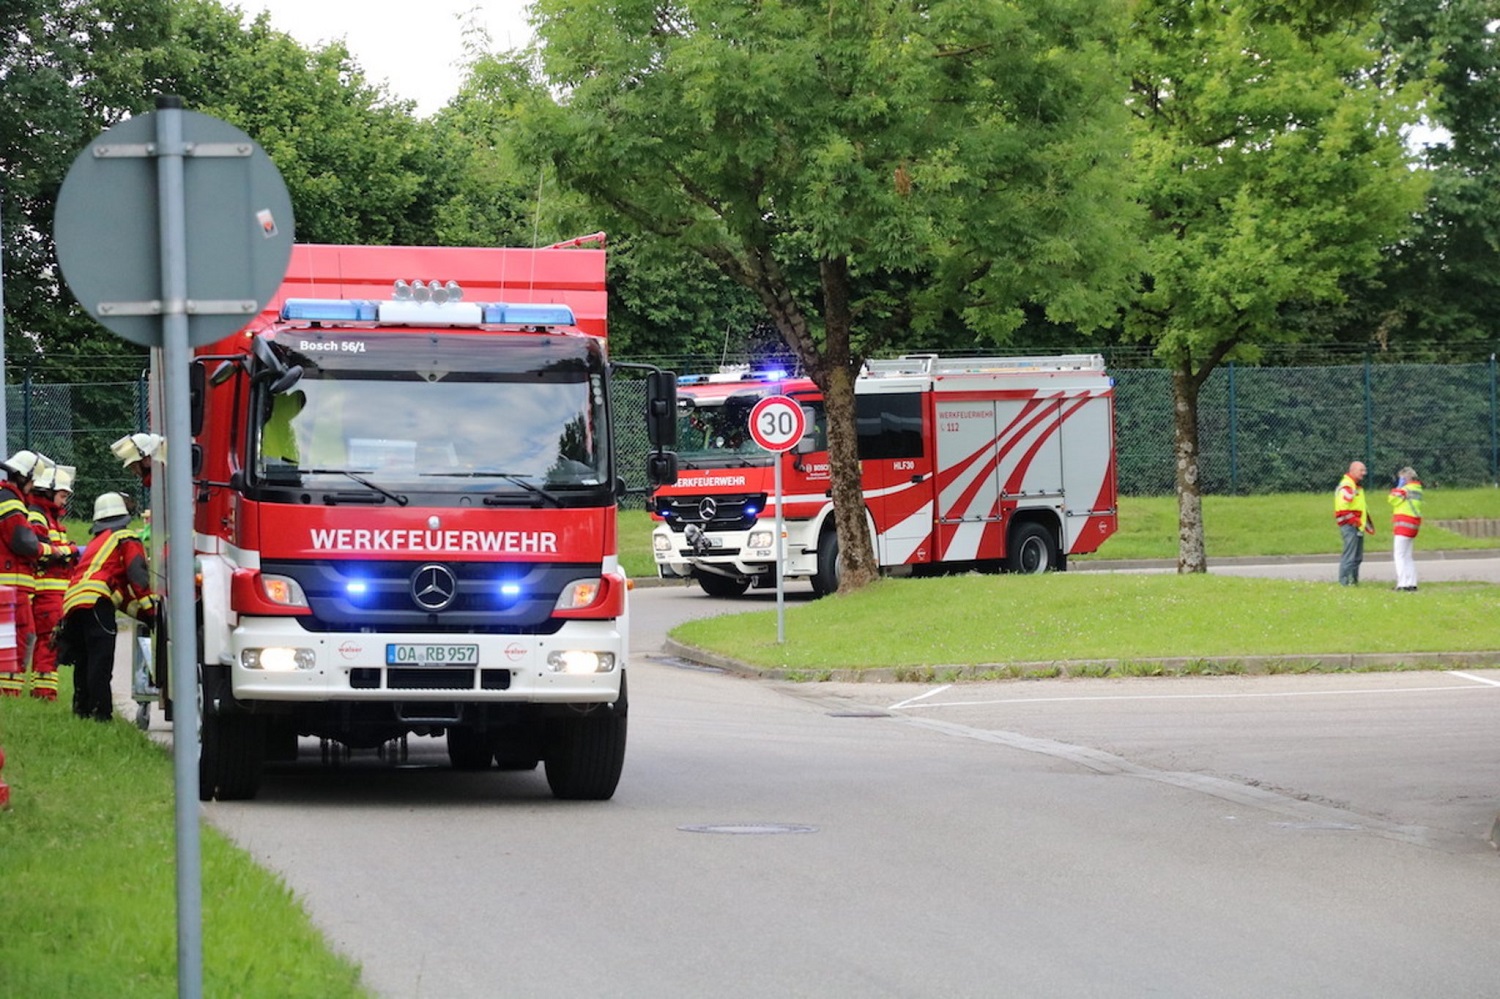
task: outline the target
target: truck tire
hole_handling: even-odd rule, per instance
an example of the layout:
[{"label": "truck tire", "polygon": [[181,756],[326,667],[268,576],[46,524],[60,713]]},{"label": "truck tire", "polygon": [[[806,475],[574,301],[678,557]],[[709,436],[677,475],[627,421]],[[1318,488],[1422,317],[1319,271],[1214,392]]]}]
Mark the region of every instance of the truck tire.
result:
[{"label": "truck tire", "polygon": [[480,771],[489,769],[493,754],[489,739],[472,729],[456,727],[448,727],[446,736],[448,756],[453,769],[463,771]]},{"label": "truck tire", "polygon": [[242,714],[207,713],[200,715],[201,731],[199,770],[199,800],[248,800],[257,796],[261,783],[265,750],[265,721],[258,717]]},{"label": "truck tire", "polygon": [[547,721],[545,756],[545,776],[554,797],[564,800],[607,800],[613,796],[622,770],[625,753],[628,709],[624,675],[621,677],[621,697],[612,705],[598,704]]},{"label": "truck tire", "polygon": [[1056,561],[1057,546],[1051,531],[1042,525],[1034,522],[1024,522],[1011,532],[1009,549],[1006,558],[1007,571],[1020,574],[1039,574],[1051,570]]},{"label": "truck tire", "polygon": [[816,571],[810,580],[816,596],[827,596],[837,591],[839,584],[838,557],[839,551],[836,531],[831,526],[822,532],[818,545],[816,559]]},{"label": "truck tire", "polygon": [[695,571],[694,576],[706,595],[715,597],[732,598],[741,596],[749,589],[750,581],[722,575],[716,573]]}]

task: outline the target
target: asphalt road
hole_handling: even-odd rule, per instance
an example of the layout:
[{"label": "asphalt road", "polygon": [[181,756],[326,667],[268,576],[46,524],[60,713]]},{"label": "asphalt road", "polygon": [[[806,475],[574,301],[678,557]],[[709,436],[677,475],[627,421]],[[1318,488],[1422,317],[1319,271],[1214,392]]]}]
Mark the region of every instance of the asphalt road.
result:
[{"label": "asphalt road", "polygon": [[259,801],[205,805],[208,818],[288,882],[336,947],[357,961],[381,997],[682,996],[1485,996],[1500,992],[1500,946],[1495,945],[1500,859],[1485,841],[1500,801],[1500,671],[919,685],[767,683],[661,657],[664,632],[680,619],[744,607],[672,586],[637,590],[633,606],[631,745],[620,789],[611,803],[555,803],[538,773],[451,773],[438,741],[414,740],[404,765],[360,753],[337,771],[310,762],[272,772]]}]

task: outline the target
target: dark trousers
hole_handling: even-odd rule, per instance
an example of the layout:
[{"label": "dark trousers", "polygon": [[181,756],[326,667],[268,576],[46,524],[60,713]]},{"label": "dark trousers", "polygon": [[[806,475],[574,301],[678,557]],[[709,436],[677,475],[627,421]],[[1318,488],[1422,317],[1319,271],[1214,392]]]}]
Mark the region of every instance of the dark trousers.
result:
[{"label": "dark trousers", "polygon": [[1344,585],[1357,585],[1359,581],[1359,571],[1363,556],[1364,535],[1358,525],[1340,525],[1342,540],[1342,548],[1339,569],[1339,584]]},{"label": "dark trousers", "polygon": [[90,607],[75,608],[64,621],[63,640],[59,650],[59,658],[75,665],[73,712],[77,717],[109,721],[113,714],[112,683],[116,637],[115,608],[110,600],[102,599]]}]

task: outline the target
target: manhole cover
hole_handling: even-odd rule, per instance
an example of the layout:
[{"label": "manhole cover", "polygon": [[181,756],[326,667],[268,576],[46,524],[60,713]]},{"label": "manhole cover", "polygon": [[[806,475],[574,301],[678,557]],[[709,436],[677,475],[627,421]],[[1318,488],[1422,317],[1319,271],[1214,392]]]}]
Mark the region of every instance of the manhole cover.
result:
[{"label": "manhole cover", "polygon": [[799,834],[816,832],[817,828],[809,825],[780,823],[726,823],[722,824],[685,825],[677,827],[681,831],[699,833],[708,833],[728,835],[754,835]]}]

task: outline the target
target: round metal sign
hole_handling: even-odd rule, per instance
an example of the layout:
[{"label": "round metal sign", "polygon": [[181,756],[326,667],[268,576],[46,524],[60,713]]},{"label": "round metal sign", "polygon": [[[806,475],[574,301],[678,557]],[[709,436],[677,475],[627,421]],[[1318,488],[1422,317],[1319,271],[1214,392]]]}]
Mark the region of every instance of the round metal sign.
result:
[{"label": "round metal sign", "polygon": [[749,419],[749,430],[754,441],[764,449],[774,452],[783,452],[793,449],[806,432],[806,417],[801,407],[791,398],[784,396],[770,396],[760,400],[752,409]]},{"label": "round metal sign", "polygon": [[[187,312],[189,344],[202,347],[245,327],[274,295],[285,274],[292,248],[294,224],[290,199],[278,170],[261,147],[235,127],[210,115],[175,109],[136,116],[101,133],[76,157],[59,192],[54,222],[58,261],[69,288],[91,316],[124,339],[145,346],[162,346],[163,316],[169,309]],[[161,211],[159,117],[167,113],[181,115],[182,193],[186,232],[187,289],[184,303],[163,304]]]}]

